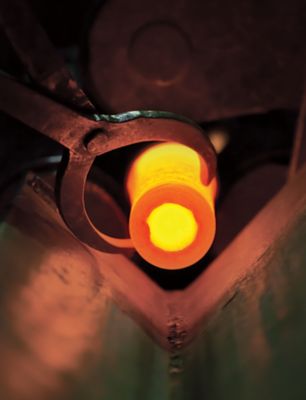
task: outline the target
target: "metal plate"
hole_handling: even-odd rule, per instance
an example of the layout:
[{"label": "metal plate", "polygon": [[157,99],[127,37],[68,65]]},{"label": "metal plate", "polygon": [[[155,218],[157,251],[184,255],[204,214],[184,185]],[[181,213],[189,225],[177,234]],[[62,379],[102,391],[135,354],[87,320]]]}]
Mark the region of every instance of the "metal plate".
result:
[{"label": "metal plate", "polygon": [[194,0],[145,1],[135,0],[127,2],[120,0],[113,0],[105,3],[98,13],[90,29],[86,53],[85,68],[87,83],[92,95],[101,108],[114,112],[121,112],[131,109],[163,109],[186,115],[198,121],[204,121],[280,108],[297,107],[300,96],[303,65],[305,65],[304,40],[306,32],[306,3],[301,0],[286,2],[269,0],[264,7],[255,0],[239,1],[234,5],[223,0],[201,2]]}]

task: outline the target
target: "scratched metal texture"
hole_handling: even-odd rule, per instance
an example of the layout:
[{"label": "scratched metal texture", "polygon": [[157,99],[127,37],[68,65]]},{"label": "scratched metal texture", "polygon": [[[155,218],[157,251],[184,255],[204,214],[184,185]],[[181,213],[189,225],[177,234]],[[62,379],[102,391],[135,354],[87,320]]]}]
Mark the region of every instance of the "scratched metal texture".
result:
[{"label": "scratched metal texture", "polygon": [[[83,400],[134,400],[253,399],[303,399],[306,394],[304,374],[306,363],[305,339],[306,287],[305,265],[306,261],[306,209],[304,196],[296,197],[303,188],[305,171],[279,195],[272,210],[289,213],[282,234],[270,243],[268,237],[261,236],[263,252],[256,250],[257,256],[241,279],[223,292],[209,317],[204,318],[193,339],[187,341],[187,347],[175,346],[166,350],[155,340],[159,336],[169,339],[172,326],[176,329],[180,322],[163,318],[167,311],[167,299],[164,293],[143,274],[133,272],[133,264],[119,256],[111,256],[92,251],[78,242],[64,227],[54,207],[44,205],[48,200],[48,192],[39,192],[39,187],[20,195],[0,228],[0,398],[7,400]],[[204,301],[202,314],[209,301],[201,291],[207,280],[202,279],[202,287],[195,284],[188,289],[187,297],[170,296],[174,315],[183,313],[186,332],[190,337],[194,328],[188,320],[193,311],[187,303],[196,291],[195,301]],[[241,256],[232,254],[238,263],[247,264],[245,249],[241,249]],[[268,218],[269,205],[259,218],[258,225]],[[260,231],[255,222],[249,228],[249,234]],[[231,250],[237,253],[243,240],[237,241]],[[175,336],[176,343],[183,338]],[[210,280],[212,286],[218,282]],[[290,204],[292,212],[286,208]]]},{"label": "scratched metal texture", "polygon": [[[0,227],[0,398],[7,400],[73,400],[86,399],[151,400],[168,398],[168,354],[127,313],[126,301],[121,298],[122,308],[114,300],[114,288],[101,272],[107,270],[107,264],[114,263],[113,281],[117,281],[118,291],[124,290],[115,270],[118,264],[126,271],[128,267],[119,256],[102,258],[98,261],[92,253],[75,239],[62,225],[55,222],[56,210],[46,206],[45,201],[35,202],[30,194],[30,202],[12,208]],[[141,302],[140,285],[134,279],[135,289]],[[146,277],[141,281],[145,293]]]},{"label": "scratched metal texture", "polygon": [[209,399],[213,400],[238,399],[245,400],[270,399],[287,399],[296,400],[305,398],[306,394],[305,370],[306,366],[306,349],[305,345],[306,323],[306,213],[305,211],[291,229],[260,258],[253,271],[239,285],[234,295],[218,314],[214,317],[204,329],[203,333],[184,351],[177,399]]}]

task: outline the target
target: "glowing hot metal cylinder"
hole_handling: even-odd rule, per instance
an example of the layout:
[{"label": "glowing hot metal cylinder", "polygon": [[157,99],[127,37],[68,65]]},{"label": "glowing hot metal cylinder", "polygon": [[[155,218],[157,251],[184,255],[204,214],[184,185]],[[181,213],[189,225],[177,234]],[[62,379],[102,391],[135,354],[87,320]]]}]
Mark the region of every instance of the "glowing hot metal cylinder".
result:
[{"label": "glowing hot metal cylinder", "polygon": [[158,267],[168,269],[179,269],[192,265],[206,254],[214,239],[216,229],[214,205],[214,200],[216,192],[216,180],[214,179],[209,186],[203,185],[201,177],[207,170],[205,161],[193,150],[183,145],[174,143],[165,143],[151,146],[138,156],[131,166],[127,179],[127,187],[131,202],[131,209],[129,225],[130,233],[134,246],[138,252],[145,260]]}]

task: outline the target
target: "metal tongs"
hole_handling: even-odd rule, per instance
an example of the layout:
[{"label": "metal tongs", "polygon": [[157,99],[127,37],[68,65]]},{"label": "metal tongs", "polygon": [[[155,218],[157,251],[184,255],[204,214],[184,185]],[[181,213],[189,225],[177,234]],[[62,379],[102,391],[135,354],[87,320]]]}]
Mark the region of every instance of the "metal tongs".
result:
[{"label": "metal tongs", "polygon": [[101,251],[111,253],[125,253],[125,249],[133,247],[131,239],[112,239],[95,228],[87,214],[84,203],[84,191],[88,173],[96,157],[113,150],[136,143],[150,141],[168,141],[181,143],[194,149],[206,160],[207,168],[202,177],[204,184],[209,184],[215,175],[216,159],[214,148],[200,127],[188,119],[168,112],[152,111],[134,111],[112,115],[100,114],[76,82],[25,2],[17,0],[1,0],[0,17],[2,26],[31,79],[32,87],[24,84],[5,74],[0,74],[0,110],[59,143],[68,151],[68,161],[61,168],[55,189],[57,205],[64,221],[75,236],[83,242]]}]

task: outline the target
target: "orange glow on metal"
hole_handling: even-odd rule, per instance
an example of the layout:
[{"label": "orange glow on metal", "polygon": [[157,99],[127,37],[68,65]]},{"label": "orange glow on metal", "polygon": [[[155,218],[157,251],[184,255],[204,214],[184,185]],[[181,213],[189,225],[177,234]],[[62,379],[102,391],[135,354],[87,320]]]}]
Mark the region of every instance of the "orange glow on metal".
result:
[{"label": "orange glow on metal", "polygon": [[132,205],[129,224],[130,233],[133,244],[137,251],[145,260],[158,267],[168,269],[179,269],[192,265],[206,254],[214,239],[216,227],[215,219],[214,202],[217,186],[215,178],[208,187],[202,183],[202,178],[207,172],[206,162],[193,150],[183,145],[174,143],[164,143],[151,146],[139,155],[133,163],[127,176],[127,188]]}]

